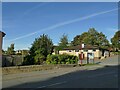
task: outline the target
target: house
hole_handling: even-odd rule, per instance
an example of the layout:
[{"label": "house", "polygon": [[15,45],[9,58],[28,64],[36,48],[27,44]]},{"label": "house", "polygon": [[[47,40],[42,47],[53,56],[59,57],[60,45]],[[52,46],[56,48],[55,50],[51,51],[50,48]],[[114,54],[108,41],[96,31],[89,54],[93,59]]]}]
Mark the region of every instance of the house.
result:
[{"label": "house", "polygon": [[79,54],[83,53],[84,55],[84,59],[86,60],[88,56],[88,54],[92,53],[94,55],[94,59],[100,59],[102,57],[108,57],[109,55],[109,50],[105,49],[103,49],[97,46],[85,45],[84,46],[78,45],[79,46],[74,46],[66,48],[64,48],[64,49],[59,51],[59,54],[67,54],[72,55],[79,56]]},{"label": "house", "polygon": [[5,33],[0,31],[0,55],[2,55],[2,44],[3,38],[6,34]]},{"label": "house", "polygon": [[18,50],[14,52],[16,53],[14,54],[21,55],[28,55],[29,54],[29,50]]}]

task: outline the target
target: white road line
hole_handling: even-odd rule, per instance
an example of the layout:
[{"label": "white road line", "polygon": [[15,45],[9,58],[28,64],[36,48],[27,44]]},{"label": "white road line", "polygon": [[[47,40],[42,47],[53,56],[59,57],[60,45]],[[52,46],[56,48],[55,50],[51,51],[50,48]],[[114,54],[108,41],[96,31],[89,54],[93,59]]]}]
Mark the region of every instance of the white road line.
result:
[{"label": "white road line", "polygon": [[36,88],[43,88],[56,85],[62,84],[68,82],[66,81],[62,82],[61,82],[48,85],[39,87]]}]

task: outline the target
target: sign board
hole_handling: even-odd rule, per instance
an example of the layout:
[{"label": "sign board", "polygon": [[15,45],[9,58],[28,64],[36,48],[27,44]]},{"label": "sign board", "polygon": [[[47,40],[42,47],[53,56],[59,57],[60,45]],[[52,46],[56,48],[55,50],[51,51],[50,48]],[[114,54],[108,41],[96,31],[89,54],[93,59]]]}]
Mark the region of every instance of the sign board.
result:
[{"label": "sign board", "polygon": [[94,59],[94,53],[88,53],[88,58],[92,60]]},{"label": "sign board", "polygon": [[82,44],[82,48],[84,48],[84,44]]}]

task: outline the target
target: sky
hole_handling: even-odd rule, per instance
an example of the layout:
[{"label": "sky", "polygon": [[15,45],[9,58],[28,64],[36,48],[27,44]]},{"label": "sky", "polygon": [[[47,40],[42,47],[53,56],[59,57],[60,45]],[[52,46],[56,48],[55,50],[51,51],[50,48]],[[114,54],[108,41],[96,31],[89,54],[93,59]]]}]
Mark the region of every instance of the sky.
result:
[{"label": "sky", "polygon": [[58,44],[60,39],[63,34],[67,34],[68,36],[69,42],[72,41],[75,36],[78,35],[82,34],[83,32],[87,32],[91,27],[95,28],[98,32],[102,32],[106,35],[108,40],[110,41],[110,38],[114,36],[115,33],[118,29],[118,3],[116,2],[15,2],[3,2],[2,5],[2,27],[0,27],[0,31],[1,30],[7,34],[4,38],[3,44],[3,48],[5,51],[9,47],[11,43],[15,43],[15,50],[24,49],[29,49],[34,40],[43,34],[47,34],[52,40],[55,45]]}]

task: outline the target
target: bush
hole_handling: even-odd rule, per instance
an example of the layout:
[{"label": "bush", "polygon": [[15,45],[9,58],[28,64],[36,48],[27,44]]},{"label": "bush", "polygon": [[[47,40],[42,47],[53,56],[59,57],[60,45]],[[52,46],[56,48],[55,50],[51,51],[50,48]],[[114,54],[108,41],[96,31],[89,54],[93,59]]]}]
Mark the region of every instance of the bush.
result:
[{"label": "bush", "polygon": [[49,64],[73,64],[77,63],[78,59],[78,57],[76,56],[64,54],[60,55],[48,55],[47,58],[46,63]]},{"label": "bush", "polygon": [[58,64],[58,56],[56,55],[48,55],[47,58],[46,63],[49,64]]},{"label": "bush", "polygon": [[42,64],[45,59],[45,56],[40,54],[37,54],[35,57],[35,64],[39,64],[38,65]]},{"label": "bush", "polygon": [[33,58],[29,55],[28,55],[24,57],[24,61],[23,61],[22,65],[33,65],[34,63],[34,58]]}]

